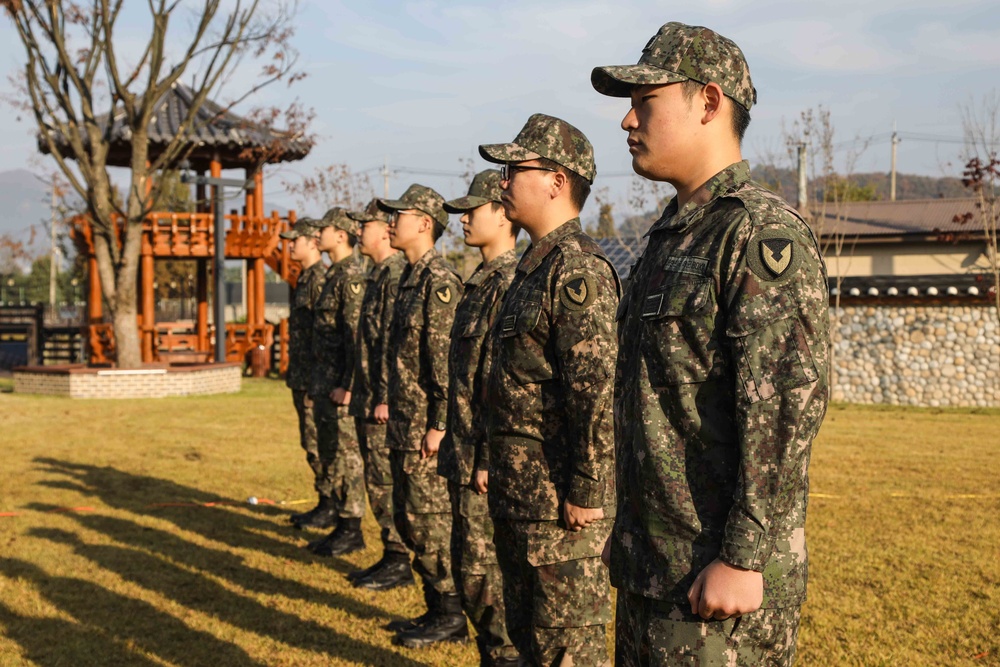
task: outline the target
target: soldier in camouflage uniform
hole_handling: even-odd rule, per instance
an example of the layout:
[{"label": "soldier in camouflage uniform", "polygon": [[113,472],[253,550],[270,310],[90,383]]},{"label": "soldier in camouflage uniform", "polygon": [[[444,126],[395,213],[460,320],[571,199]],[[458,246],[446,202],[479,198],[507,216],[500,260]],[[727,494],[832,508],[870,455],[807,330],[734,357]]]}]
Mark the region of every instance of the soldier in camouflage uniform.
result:
[{"label": "soldier in camouflage uniform", "polygon": [[488,385],[488,463],[489,502],[503,582],[507,629],[520,657],[532,665],[609,665],[604,627],[612,618],[607,571],[599,560],[614,514],[612,380],[616,342],[613,325],[619,297],[618,275],[597,244],[583,232],[578,218],[596,172],[591,144],[573,125],[547,115],[533,115],[512,143],[479,146],[482,157],[501,164],[502,199],[507,217],[527,231],[533,243],[521,258],[492,331],[493,360]]},{"label": "soldier in camouflage uniform", "polygon": [[824,263],[811,230],[782,199],[753,182],[739,148],[756,95],[743,54],[733,42],[704,28],[669,22],[648,42],[637,65],[599,67],[592,72],[593,85],[602,94],[631,98],[632,108],[622,121],[637,174],[674,185],[678,193],[648,232],[648,247],[632,270],[618,315],[619,347],[615,397],[618,515],[607,551],[613,584],[619,589],[616,628],[617,661],[623,665],[791,665],[794,657],[800,606],[805,598],[807,567],[805,529],[810,447],[824,416],[828,399],[828,295]]},{"label": "soldier in camouflage uniform", "polygon": [[[314,362],[312,344],[314,309],[320,295],[325,279],[325,267],[317,242],[318,231],[312,219],[304,217],[296,222],[293,228],[280,234],[281,238],[291,241],[290,256],[293,261],[299,262],[302,268],[291,296],[291,306],[288,320],[289,338],[289,358],[285,381],[287,386],[292,390],[293,402],[297,413],[301,445],[314,478],[314,488],[318,488],[323,471],[319,461],[316,428],[312,400],[307,396]],[[331,506],[330,497],[320,494],[317,506],[307,512],[289,515],[293,525],[312,517],[325,508]]]},{"label": "soldier in camouflage uniform", "polygon": [[390,244],[405,253],[408,264],[401,276],[390,329],[389,418],[387,430],[393,486],[394,515],[399,533],[414,554],[414,569],[422,579],[428,611],[417,618],[393,622],[388,627],[399,632],[393,643],[420,646],[436,641],[464,640],[468,635],[467,624],[450,570],[451,515],[446,481],[436,473],[436,455],[447,428],[448,364],[449,338],[458,301],[462,295],[461,279],[433,246],[449,221],[440,195],[429,188],[414,183],[399,200],[378,200],[379,207],[391,213]]},{"label": "soldier in camouflage uniform", "polygon": [[517,261],[515,246],[518,229],[505,217],[500,199],[499,170],[487,170],[475,175],[467,196],[445,203],[445,211],[461,215],[466,244],[480,249],[483,261],[466,282],[464,293],[456,311],[449,355],[448,429],[438,454],[438,473],[447,479],[452,511],[451,551],[453,576],[461,596],[463,608],[477,631],[477,643],[482,667],[517,664],[517,654],[506,632],[502,585],[493,538],[493,525],[489,516],[486,492],[488,482],[485,470],[477,485],[473,479],[477,456],[484,456],[485,432],[483,425],[485,383],[489,375],[489,346],[485,344],[488,332],[512,278]]},{"label": "soldier in camouflage uniform", "polygon": [[349,392],[353,386],[356,348],[356,331],[362,298],[364,277],[353,250],[356,239],[356,226],[343,209],[336,207],[327,212],[318,224],[320,228],[320,249],[328,253],[332,261],[320,299],[316,306],[313,343],[315,361],[310,389],[315,408],[321,464],[327,467],[327,477],[321,490],[331,495],[335,502],[337,526],[326,538],[310,543],[309,548],[318,555],[330,556],[349,553],[365,547],[360,525],[365,510],[364,471],[353,418],[348,414]]},{"label": "soldier in camouflage uniform", "polygon": [[382,558],[370,567],[349,573],[348,577],[355,587],[382,590],[413,584],[408,552],[394,525],[392,502],[392,482],[386,438],[389,362],[388,330],[400,276],[407,263],[405,255],[389,246],[388,214],[380,210],[374,199],[363,212],[352,212],[347,215],[359,224],[359,250],[375,264],[367,278],[359,320],[354,389],[351,396],[350,411],[354,418],[365,469],[365,481],[369,504],[380,528],[383,551]]}]

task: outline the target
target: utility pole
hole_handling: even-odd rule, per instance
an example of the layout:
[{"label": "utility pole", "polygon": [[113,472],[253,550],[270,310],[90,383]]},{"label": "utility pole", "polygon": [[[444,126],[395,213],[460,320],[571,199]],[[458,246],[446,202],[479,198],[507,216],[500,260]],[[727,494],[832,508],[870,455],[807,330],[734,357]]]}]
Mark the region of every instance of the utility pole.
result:
[{"label": "utility pole", "polygon": [[797,144],[798,166],[798,210],[801,215],[809,218],[808,203],[807,161],[807,145],[804,141]]},{"label": "utility pole", "polygon": [[896,186],[897,164],[897,146],[900,142],[896,128],[895,120],[893,126],[893,130],[891,144],[891,162],[890,185],[890,201],[896,201]]},{"label": "utility pole", "polygon": [[384,162],[384,166],[382,171],[382,175],[384,180],[384,197],[387,198],[389,197],[389,175],[388,162],[388,158],[386,155]]},{"label": "utility pole", "polygon": [[57,187],[54,176],[51,185],[51,213],[50,236],[51,243],[50,258],[49,297],[49,309],[50,315],[54,315],[56,304],[57,261],[58,252],[56,243],[57,205]]},{"label": "utility pole", "polygon": [[224,186],[237,187],[250,191],[255,190],[255,182],[251,180],[242,180],[190,175],[187,171],[190,167],[185,161],[180,164],[182,171],[181,182],[186,184],[209,185],[213,190],[212,196],[214,203],[214,262],[213,267],[215,287],[214,304],[215,339],[215,363],[224,363],[226,359],[225,349],[226,337],[225,317],[226,303],[224,276],[225,265]]}]

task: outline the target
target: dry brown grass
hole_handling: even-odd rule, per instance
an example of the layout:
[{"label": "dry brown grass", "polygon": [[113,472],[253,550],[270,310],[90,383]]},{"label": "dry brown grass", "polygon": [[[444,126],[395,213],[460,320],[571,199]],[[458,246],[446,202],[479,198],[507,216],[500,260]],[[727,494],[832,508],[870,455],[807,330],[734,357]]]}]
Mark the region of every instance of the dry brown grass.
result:
[{"label": "dry brown grass", "polygon": [[[4,447],[0,511],[20,513],[0,520],[0,665],[377,665],[474,665],[472,646],[451,646],[416,652],[392,647],[385,621],[422,611],[416,588],[377,594],[352,590],[342,574],[378,557],[374,522],[365,520],[369,549],[346,559],[317,559],[302,549],[303,535],[287,527],[286,515],[304,505],[246,505],[248,495],[277,500],[309,499],[307,468],[296,442],[293,409],[286,389],[274,381],[247,381],[240,396],[100,402],[0,394],[0,426]],[[800,645],[802,665],[1000,665],[1000,519],[999,412],[933,411],[839,407],[833,409],[814,451],[809,533],[813,568]]]}]

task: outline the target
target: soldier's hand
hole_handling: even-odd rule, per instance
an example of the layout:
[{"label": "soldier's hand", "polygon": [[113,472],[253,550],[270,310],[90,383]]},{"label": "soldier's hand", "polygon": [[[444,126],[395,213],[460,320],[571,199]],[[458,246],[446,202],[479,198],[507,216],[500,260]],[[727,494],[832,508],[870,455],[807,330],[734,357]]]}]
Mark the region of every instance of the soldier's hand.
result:
[{"label": "soldier's hand", "polygon": [[351,392],[339,387],[334,389],[331,395],[331,400],[337,405],[349,405],[351,400]]},{"label": "soldier's hand", "polygon": [[474,474],[472,482],[472,488],[479,494],[484,494],[488,492],[488,478],[489,476],[488,471],[482,470],[477,470]]},{"label": "soldier's hand", "polygon": [[604,513],[603,508],[587,508],[576,506],[567,500],[564,504],[564,520],[569,530],[578,531],[587,527],[590,523],[604,518]]},{"label": "soldier's hand", "polygon": [[436,455],[440,447],[440,444],[446,432],[431,428],[426,433],[422,440],[421,447],[421,458],[426,459]]},{"label": "soldier's hand", "polygon": [[713,619],[722,620],[756,611],[762,603],[763,595],[763,579],[761,573],[736,567],[720,559],[716,559],[700,572],[688,592],[688,596],[692,612],[707,620]]},{"label": "soldier's hand", "polygon": [[380,404],[375,407],[373,416],[376,422],[380,424],[384,424],[388,422],[389,418],[389,411],[388,404]]},{"label": "soldier's hand", "polygon": [[607,538],[601,553],[601,560],[605,567],[610,569],[611,543],[611,535],[609,534],[608,538]]}]

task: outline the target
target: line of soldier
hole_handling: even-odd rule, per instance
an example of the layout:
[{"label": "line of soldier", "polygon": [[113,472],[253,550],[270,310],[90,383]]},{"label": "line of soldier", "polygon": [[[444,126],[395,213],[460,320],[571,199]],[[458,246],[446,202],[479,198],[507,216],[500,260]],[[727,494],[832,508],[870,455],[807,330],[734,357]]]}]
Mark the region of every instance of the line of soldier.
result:
[{"label": "line of soldier", "polygon": [[[637,174],[674,185],[677,193],[647,233],[648,245],[623,286],[604,252],[581,228],[579,217],[596,174],[592,145],[578,129],[560,119],[535,113],[511,143],[480,145],[480,155],[500,168],[477,173],[466,196],[450,201],[415,183],[397,200],[374,199],[362,213],[333,208],[320,220],[302,219],[285,236],[303,269],[293,296],[288,376],[319,503],[291,520],[299,528],[334,528],[307,547],[318,555],[343,555],[364,548],[361,524],[366,498],[381,529],[383,557],[371,566],[348,575],[354,586],[379,591],[422,581],[426,612],[391,624],[395,643],[412,648],[466,639],[471,620],[482,665],[608,665],[606,625],[612,618],[609,582],[618,589],[615,636],[617,663],[624,665],[791,665],[806,582],[805,515],[810,447],[827,405],[828,332],[825,267],[810,229],[784,201],[751,181],[739,149],[756,96],[744,56],[735,43],[706,28],[668,22],[647,42],[638,64],[594,68],[590,81],[598,92],[632,101],[622,125]],[[466,243],[481,250],[483,260],[465,284],[435,248],[451,214],[460,214]],[[366,276],[354,259],[354,244],[375,266]],[[532,243],[519,259],[513,250],[520,229]]]}]

